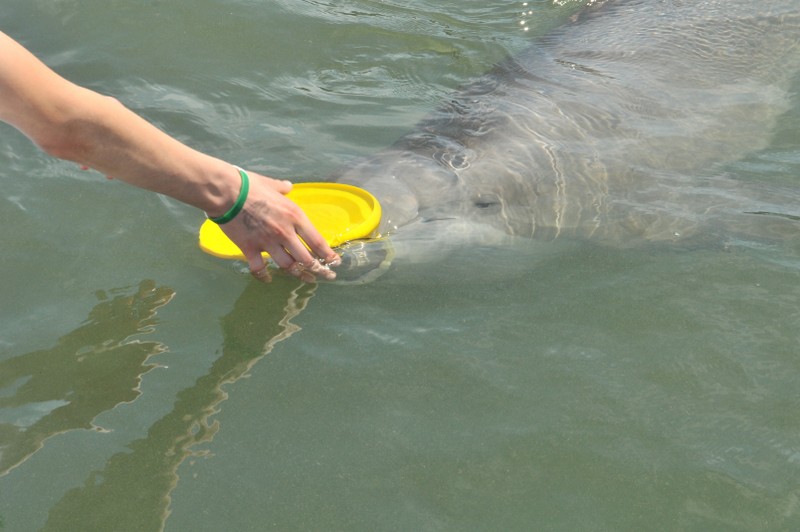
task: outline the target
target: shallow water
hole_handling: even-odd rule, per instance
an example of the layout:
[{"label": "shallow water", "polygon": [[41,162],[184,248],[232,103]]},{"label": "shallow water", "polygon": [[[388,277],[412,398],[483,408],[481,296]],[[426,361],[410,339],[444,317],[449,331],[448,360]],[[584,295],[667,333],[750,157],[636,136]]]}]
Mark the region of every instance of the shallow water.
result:
[{"label": "shallow water", "polygon": [[[588,242],[523,242],[502,254],[472,248],[446,265],[398,264],[372,284],[303,286],[285,277],[263,286],[197,249],[195,240],[202,213],[44,156],[11,128],[0,128],[0,220],[4,229],[0,295],[0,500],[0,530],[643,530],[791,530],[800,527],[800,400],[800,251],[768,242],[720,248],[616,250]],[[521,2],[430,2],[201,0],[193,3],[78,0],[5,0],[0,25],[65,75],[123,102],[192,146],[273,176],[319,180],[345,162],[381,149],[407,131],[452,90],[574,13],[578,2],[530,1],[524,12]],[[768,187],[800,186],[800,97],[779,124],[769,146],[726,168],[734,178]]]}]

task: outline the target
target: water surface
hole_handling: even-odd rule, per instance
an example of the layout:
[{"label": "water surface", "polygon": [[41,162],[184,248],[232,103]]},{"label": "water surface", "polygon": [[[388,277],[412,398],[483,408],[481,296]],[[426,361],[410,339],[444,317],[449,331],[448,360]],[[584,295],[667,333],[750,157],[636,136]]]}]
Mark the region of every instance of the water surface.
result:
[{"label": "water surface", "polygon": [[[399,263],[373,284],[304,286],[284,277],[264,286],[196,249],[201,212],[46,157],[10,127],[0,127],[0,220],[4,229],[0,294],[0,529],[9,530],[791,530],[800,526],[800,452],[797,383],[800,379],[800,252],[768,242],[733,248],[611,250],[589,242],[521,242],[512,254],[468,249],[446,269]],[[18,38],[67,77],[120,100],[193,147],[277,177],[316,181],[348,161],[383,148],[408,130],[453,90],[575,13],[578,2],[430,2],[201,0],[197,2],[68,0],[7,0],[0,16],[0,28]],[[800,100],[794,91],[793,108],[779,123],[769,145],[724,169],[737,179],[766,187],[800,185]]]}]

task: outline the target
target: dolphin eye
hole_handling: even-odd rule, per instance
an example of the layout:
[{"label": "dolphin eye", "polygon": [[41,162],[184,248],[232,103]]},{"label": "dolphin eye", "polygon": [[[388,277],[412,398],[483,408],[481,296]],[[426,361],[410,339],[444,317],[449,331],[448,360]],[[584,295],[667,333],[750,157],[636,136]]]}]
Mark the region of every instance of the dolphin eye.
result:
[{"label": "dolphin eye", "polygon": [[474,206],[479,209],[484,209],[499,208],[501,202],[498,196],[491,194],[479,194],[474,198],[473,203]]}]

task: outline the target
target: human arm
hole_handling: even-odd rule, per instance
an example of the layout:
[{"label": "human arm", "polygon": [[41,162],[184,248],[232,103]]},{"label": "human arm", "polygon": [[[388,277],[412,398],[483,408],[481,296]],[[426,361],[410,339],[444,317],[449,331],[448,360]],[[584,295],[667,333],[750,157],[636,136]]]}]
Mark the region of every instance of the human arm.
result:
[{"label": "human arm", "polygon": [[[46,152],[58,158],[73,161],[141,188],[164,194],[205,211],[211,217],[221,216],[236,202],[241,186],[241,178],[236,168],[225,162],[197,151],[179,142],[123,106],[117,100],[76,85],[58,75],[10,37],[0,32],[0,120],[10,123]],[[261,252],[266,251],[280,267],[308,280],[311,275],[331,279],[336,276],[326,265],[338,263],[338,257],[300,209],[284,196],[291,188],[291,183],[250,173],[250,190],[242,211],[231,221],[220,226],[246,256],[252,273],[258,277],[265,277],[265,265]]]}]

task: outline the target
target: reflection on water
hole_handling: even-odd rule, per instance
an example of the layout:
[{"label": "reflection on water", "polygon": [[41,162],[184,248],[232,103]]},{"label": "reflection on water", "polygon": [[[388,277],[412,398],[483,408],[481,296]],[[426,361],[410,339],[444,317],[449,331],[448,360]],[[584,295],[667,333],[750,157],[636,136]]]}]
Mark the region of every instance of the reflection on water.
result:
[{"label": "reflection on water", "polygon": [[[787,249],[759,241],[721,249],[618,251],[576,243],[517,243],[504,254],[475,248],[436,271],[399,261],[374,283],[361,286],[321,285],[317,291],[282,278],[267,287],[244,280],[195,249],[198,212],[115,186],[97,186],[93,176],[48,160],[15,133],[0,138],[0,214],[5,232],[1,269],[4,307],[2,340],[34,347],[0,347],[0,530],[160,529],[189,530],[333,529],[344,530],[800,530],[798,412],[800,290],[800,246]],[[531,1],[522,27],[522,2],[451,1],[373,2],[200,0],[188,12],[179,2],[6,0],[0,13],[0,28],[19,35],[69,78],[118,97],[191,145],[277,176],[314,180],[349,159],[391,143],[455,88],[540,33],[550,15],[562,21],[582,2]],[[794,95],[791,112],[780,120],[769,147],[727,167],[726,172],[787,208],[800,176],[800,100]],[[60,339],[55,317],[80,308],[75,324],[96,304],[88,320]],[[271,346],[294,332],[290,319],[304,328],[264,359]],[[84,306],[73,299],[119,285]],[[54,269],[52,255],[71,258]],[[762,204],[753,211],[788,212]],[[775,228],[797,223],[775,217]],[[206,449],[213,459],[192,459]]]},{"label": "reflection on water", "polygon": [[229,314],[222,319],[224,342],[222,356],[214,362],[209,372],[178,394],[173,410],[149,427],[146,437],[131,442],[128,446],[131,452],[121,452],[111,456],[102,471],[91,472],[83,486],[67,491],[61,500],[51,508],[45,530],[160,530],[169,512],[170,494],[178,482],[177,467],[188,457],[192,456],[192,446],[211,440],[218,429],[218,424],[210,418],[218,411],[219,404],[228,397],[222,387],[241,379],[254,364],[269,352],[275,344],[291,336],[299,328],[289,321],[304,309],[315,290],[315,285],[300,285],[276,282],[268,286],[252,282],[240,297]]},{"label": "reflection on water", "polygon": [[152,281],[144,281],[129,294],[130,290],[98,291],[99,302],[90,313],[85,323],[61,338],[53,348],[36,351],[0,361],[0,476],[6,474],[40,448],[47,439],[70,430],[95,428],[92,422],[98,415],[122,403],[133,401],[139,394],[138,389],[142,376],[156,366],[148,360],[166,349],[158,342],[140,340],[139,336],[151,331],[157,325],[156,312],[170,301],[174,294],[170,288],[156,286]]}]

